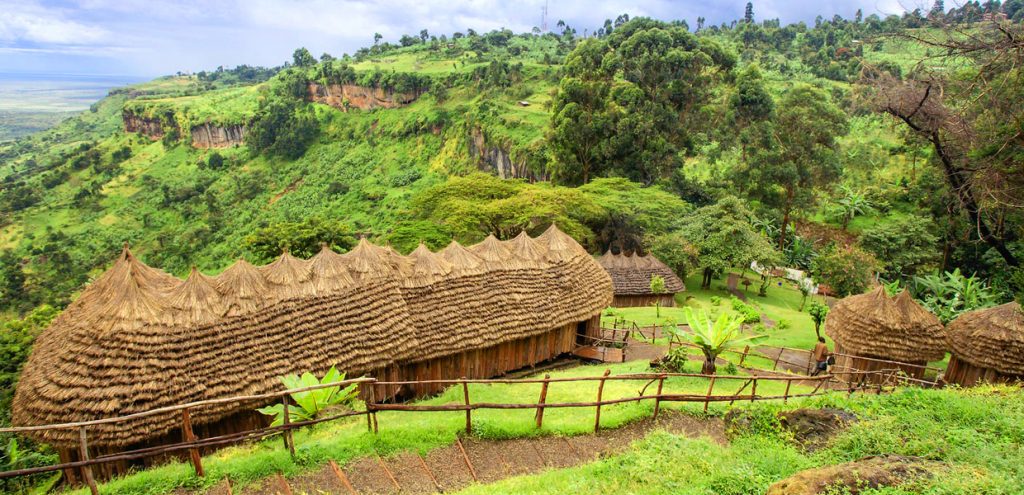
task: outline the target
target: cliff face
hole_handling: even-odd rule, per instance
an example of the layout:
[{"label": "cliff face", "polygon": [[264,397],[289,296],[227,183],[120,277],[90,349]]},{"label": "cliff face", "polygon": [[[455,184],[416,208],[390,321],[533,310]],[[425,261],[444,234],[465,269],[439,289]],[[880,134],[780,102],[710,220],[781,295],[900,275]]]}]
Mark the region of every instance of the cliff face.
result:
[{"label": "cliff face", "polygon": [[135,132],[146,136],[154,140],[163,138],[165,132],[159,120],[144,118],[128,111],[123,111],[122,116],[125,132]]},{"label": "cliff face", "polygon": [[[348,84],[341,85],[335,84],[327,85],[311,82],[308,86],[309,97],[310,101],[328,105],[346,111],[350,108],[357,108],[365,110],[380,108],[394,108],[403,106],[412,102],[422,94],[421,92],[400,93],[379,88],[372,88]],[[344,105],[347,99],[348,105]]]},{"label": "cliff face", "polygon": [[468,144],[470,155],[478,159],[478,166],[480,170],[492,173],[503,179],[524,178],[533,181],[547,179],[546,174],[537,174],[530,171],[527,166],[525,159],[521,158],[514,161],[506,149],[488,142],[482,131],[478,128],[473,128],[471,132]]},{"label": "cliff face", "polygon": [[217,126],[209,123],[205,123],[191,128],[191,145],[195,148],[225,148],[237,145],[241,145],[247,132],[247,128],[242,125],[237,125]]}]

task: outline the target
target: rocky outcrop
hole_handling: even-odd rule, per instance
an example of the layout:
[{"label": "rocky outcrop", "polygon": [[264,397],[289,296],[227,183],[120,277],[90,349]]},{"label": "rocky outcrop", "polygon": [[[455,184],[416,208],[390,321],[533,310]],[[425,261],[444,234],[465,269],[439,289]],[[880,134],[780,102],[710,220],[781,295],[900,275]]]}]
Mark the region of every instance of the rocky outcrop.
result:
[{"label": "rocky outcrop", "polygon": [[161,122],[157,119],[148,118],[136,115],[128,110],[122,111],[122,117],[125,131],[138,133],[155,140],[163,138],[165,131]]},{"label": "rocky outcrop", "polygon": [[192,147],[204,149],[209,148],[225,148],[243,144],[244,138],[247,132],[247,128],[240,124],[220,126],[209,123],[193,126],[190,131]]},{"label": "rocky outcrop", "polygon": [[314,102],[328,105],[346,111],[351,108],[366,110],[381,108],[397,108],[408,104],[414,101],[421,95],[423,91],[411,92],[397,92],[380,88],[367,87],[349,84],[336,84],[324,85],[311,81],[308,86],[309,99]]},{"label": "rocky outcrop", "polygon": [[766,495],[821,495],[839,493],[854,495],[886,487],[899,486],[932,476],[935,464],[918,458],[885,455],[868,457],[855,461],[837,465],[805,470],[772,485]]},{"label": "rocky outcrop", "polygon": [[468,144],[470,156],[478,159],[478,168],[482,171],[490,172],[503,179],[522,178],[533,180],[547,180],[546,175],[536,174],[528,169],[525,159],[521,158],[513,160],[508,151],[504,147],[490,143],[478,127],[471,130]]}]

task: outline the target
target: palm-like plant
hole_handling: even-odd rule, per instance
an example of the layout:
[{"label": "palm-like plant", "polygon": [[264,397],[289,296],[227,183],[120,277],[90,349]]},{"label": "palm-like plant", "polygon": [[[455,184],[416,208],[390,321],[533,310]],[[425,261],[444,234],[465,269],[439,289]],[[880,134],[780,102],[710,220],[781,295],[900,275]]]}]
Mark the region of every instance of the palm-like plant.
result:
[{"label": "palm-like plant", "polygon": [[742,319],[731,314],[723,312],[716,320],[712,319],[706,311],[687,307],[683,310],[692,333],[683,332],[676,327],[671,327],[670,332],[680,339],[691,342],[701,349],[705,359],[702,369],[702,374],[716,374],[716,368],[715,362],[720,353],[743,344],[751,344],[756,343],[764,339],[764,335],[743,336],[741,328]]},{"label": "palm-like plant", "polygon": [[[357,384],[351,384],[343,389],[339,386],[334,386],[293,393],[289,395],[298,407],[289,407],[288,422],[306,421],[316,419],[327,407],[350,403],[358,395]],[[307,372],[300,376],[296,375],[291,375],[280,377],[281,381],[287,389],[296,389],[344,381],[345,375],[332,366],[322,379],[318,379],[311,373]],[[277,426],[283,424],[284,416],[284,407],[282,403],[258,409],[260,413],[270,416],[275,416],[271,426]]]},{"label": "palm-like plant", "polygon": [[915,290],[915,297],[944,323],[951,321],[964,312],[991,306],[996,303],[997,297],[993,292],[984,282],[973,275],[969,277],[963,275],[958,268],[954,271],[917,277],[913,279]]},{"label": "palm-like plant", "polygon": [[864,215],[874,210],[874,204],[865,193],[851,189],[847,187],[843,187],[843,196],[835,203],[836,212],[841,218],[843,231],[847,230],[850,221],[857,216]]}]

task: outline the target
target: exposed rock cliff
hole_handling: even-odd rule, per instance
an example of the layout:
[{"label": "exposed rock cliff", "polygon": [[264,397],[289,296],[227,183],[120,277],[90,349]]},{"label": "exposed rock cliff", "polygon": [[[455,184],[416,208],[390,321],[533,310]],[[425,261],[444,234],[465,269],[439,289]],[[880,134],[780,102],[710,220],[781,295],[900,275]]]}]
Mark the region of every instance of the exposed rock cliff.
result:
[{"label": "exposed rock cliff", "polygon": [[478,160],[478,166],[480,170],[493,173],[503,179],[522,178],[533,180],[547,180],[546,174],[535,174],[529,170],[525,159],[521,157],[516,160],[512,159],[507,149],[499,145],[489,143],[483,132],[478,127],[471,130],[469,141],[469,154]]},{"label": "exposed rock cliff", "polygon": [[155,140],[160,139],[164,136],[165,132],[161,122],[157,119],[152,119],[139,116],[129,111],[125,110],[122,114],[125,132],[135,132],[146,136]]},{"label": "exposed rock cliff", "polygon": [[206,123],[192,127],[190,131],[191,137],[191,145],[195,148],[225,148],[242,144],[247,131],[245,126],[236,124],[234,125],[218,126],[210,123]]},{"label": "exposed rock cliff", "polygon": [[346,111],[350,108],[357,108],[365,110],[377,108],[394,108],[406,105],[410,103],[420,96],[423,92],[416,92],[402,93],[380,88],[373,88],[347,84],[341,85],[337,84],[323,85],[312,81],[308,87],[310,101],[325,104]]}]

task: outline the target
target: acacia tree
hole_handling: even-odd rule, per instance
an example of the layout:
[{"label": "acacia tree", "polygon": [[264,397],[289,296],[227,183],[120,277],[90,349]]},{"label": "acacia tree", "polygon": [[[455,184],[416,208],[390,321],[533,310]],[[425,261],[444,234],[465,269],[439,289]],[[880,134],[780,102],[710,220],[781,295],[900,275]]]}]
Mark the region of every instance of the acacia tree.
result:
[{"label": "acacia tree", "polygon": [[782,215],[778,243],[780,250],[785,247],[787,231],[794,209],[807,204],[813,199],[813,188],[827,185],[839,177],[840,167],[837,138],[848,133],[846,114],[834,105],[827,94],[820,89],[801,84],[789,90],[781,99],[777,107],[777,115],[772,125],[770,142],[767,147],[755,151],[748,166],[741,169],[738,177],[748,186],[750,194],[767,205],[778,209]]},{"label": "acacia tree", "polygon": [[727,197],[714,204],[700,208],[681,220],[678,232],[697,249],[699,266],[703,271],[701,288],[710,288],[713,276],[731,267],[748,265],[755,261],[764,266],[776,266],[781,258],[769,241],[751,223],[752,214],[740,200],[734,197]]}]

